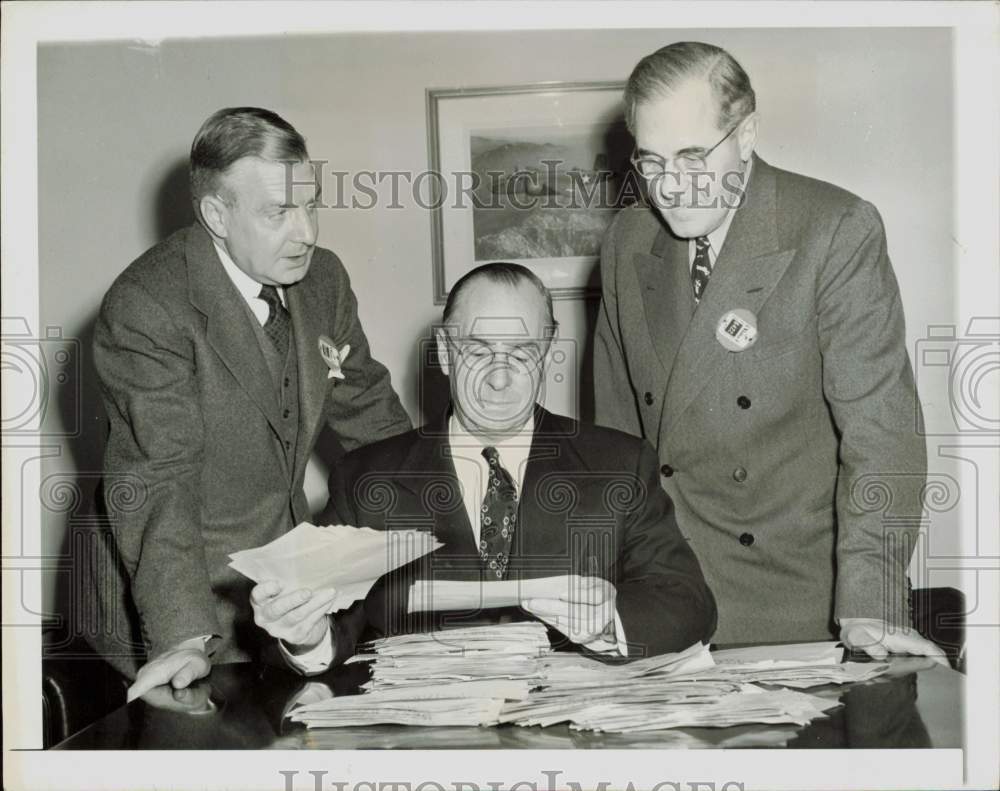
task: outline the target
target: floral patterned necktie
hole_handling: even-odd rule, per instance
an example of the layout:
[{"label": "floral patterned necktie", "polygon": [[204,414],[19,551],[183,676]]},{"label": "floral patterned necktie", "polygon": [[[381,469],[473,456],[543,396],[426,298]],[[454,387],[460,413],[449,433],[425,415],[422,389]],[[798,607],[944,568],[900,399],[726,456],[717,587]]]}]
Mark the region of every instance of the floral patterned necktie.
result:
[{"label": "floral patterned necktie", "polygon": [[710,243],[707,237],[702,236],[695,239],[696,250],[691,269],[691,277],[694,295],[696,302],[700,300],[706,288],[712,269],[710,254]]},{"label": "floral patterned necktie", "polygon": [[484,448],[482,454],[489,464],[489,478],[487,490],[481,508],[479,553],[488,575],[502,580],[506,575],[517,515],[517,494],[515,485],[508,471],[502,466],[497,449],[491,446]]}]

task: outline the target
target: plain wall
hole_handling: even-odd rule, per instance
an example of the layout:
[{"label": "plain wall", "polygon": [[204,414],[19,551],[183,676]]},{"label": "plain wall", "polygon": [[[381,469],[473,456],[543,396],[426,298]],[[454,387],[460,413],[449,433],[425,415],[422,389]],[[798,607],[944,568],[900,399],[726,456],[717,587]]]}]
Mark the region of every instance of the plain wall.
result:
[{"label": "plain wall", "polygon": [[[43,462],[42,480],[64,480],[80,487],[81,501],[72,508],[43,503],[43,552],[65,556],[68,524],[87,521],[106,431],[90,349],[93,322],[103,293],[133,258],[190,220],[185,165],[190,140],[203,120],[218,107],[251,104],[275,109],[307,136],[311,155],[338,170],[420,171],[428,167],[425,90],[556,81],[624,80],[639,57],[675,39],[701,39],[725,47],[739,59],[753,80],[762,120],[758,152],[772,164],[834,182],[873,202],[881,210],[902,294],[910,351],[931,325],[954,323],[952,143],[952,51],[949,31],[936,29],[760,30],[745,29],[338,35],[45,45],[38,50],[39,197],[41,322],[79,341],[79,400],[71,383],[57,393],[57,407],[46,416],[46,429],[80,428],[63,442],[61,455]],[[350,272],[374,355],[387,365],[406,408],[417,423],[424,418],[420,342],[441,310],[432,300],[431,227],[428,212],[419,208],[389,209],[385,199],[370,211],[327,209],[320,216],[320,244],[337,252]],[[562,337],[576,341],[579,361],[587,359],[596,303],[577,299],[555,303]],[[592,414],[588,365],[576,377],[549,390],[549,407],[585,417]],[[63,571],[49,572],[43,604],[47,613],[68,613],[74,575],[65,563]],[[959,555],[956,513],[933,514],[931,554]],[[921,398],[930,416],[947,412],[947,384],[934,380],[921,388]],[[952,471],[931,446],[931,473]],[[318,474],[306,484],[314,498],[321,496]]]}]

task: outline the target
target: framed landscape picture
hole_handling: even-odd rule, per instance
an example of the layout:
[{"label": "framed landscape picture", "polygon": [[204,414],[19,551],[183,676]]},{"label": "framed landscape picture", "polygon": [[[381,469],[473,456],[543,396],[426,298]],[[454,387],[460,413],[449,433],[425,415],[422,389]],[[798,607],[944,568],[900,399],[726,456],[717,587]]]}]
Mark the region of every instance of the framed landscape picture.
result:
[{"label": "framed landscape picture", "polygon": [[628,160],[634,145],[624,123],[621,82],[543,83],[534,85],[427,91],[430,169],[433,176],[431,202],[435,303],[442,303],[456,280],[477,265],[492,261],[511,261],[531,267],[558,299],[587,297],[599,293],[598,263],[601,241],[617,210],[638,199],[638,186]]}]

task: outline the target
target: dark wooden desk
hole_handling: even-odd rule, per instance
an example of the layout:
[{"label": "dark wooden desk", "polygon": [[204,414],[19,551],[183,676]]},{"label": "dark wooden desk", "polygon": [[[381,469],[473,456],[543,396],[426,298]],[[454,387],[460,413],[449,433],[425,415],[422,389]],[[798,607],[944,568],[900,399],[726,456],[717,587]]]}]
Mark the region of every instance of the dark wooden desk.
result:
[{"label": "dark wooden desk", "polygon": [[336,695],[355,694],[367,676],[367,665],[350,665],[307,680],[279,668],[250,665],[217,665],[209,678],[190,689],[175,693],[163,687],[158,702],[136,701],[117,710],[58,745],[53,749],[405,749],[720,748],[776,747],[803,748],[962,748],[962,714],[965,676],[920,658],[893,658],[891,674],[867,683],[816,688],[807,691],[840,700],[844,705],[804,727],[777,725],[753,725],[724,728],[694,728],[625,735],[574,731],[565,726],[521,728],[516,726],[428,728],[393,726],[309,730],[283,717],[307,681],[325,683]]}]

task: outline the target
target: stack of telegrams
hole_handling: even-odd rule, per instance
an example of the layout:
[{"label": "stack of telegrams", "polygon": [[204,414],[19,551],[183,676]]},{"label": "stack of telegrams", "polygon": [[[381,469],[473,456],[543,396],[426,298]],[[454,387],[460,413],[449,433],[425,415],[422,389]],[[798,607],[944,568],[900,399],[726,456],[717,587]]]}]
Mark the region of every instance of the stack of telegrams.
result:
[{"label": "stack of telegrams", "polygon": [[770,685],[782,685],[786,675],[796,687],[869,679],[887,670],[887,664],[842,665],[833,663],[833,644],[770,648],[772,659],[760,658],[752,648],[741,658],[740,652],[722,652],[722,662],[717,662],[701,643],[678,653],[618,664],[605,663],[580,654],[550,651],[545,628],[535,621],[393,637],[372,643],[356,660],[372,662],[372,677],[363,694],[329,699],[297,708],[291,718],[312,727],[341,727],[387,723],[422,725],[496,725],[506,723],[526,726],[568,723],[571,728],[623,733],[683,727],[719,727],[755,723],[803,725],[839,705],[837,701],[787,689],[765,689],[747,680],[763,680]]},{"label": "stack of telegrams", "polygon": [[[437,726],[514,724],[526,726],[568,723],[571,728],[624,733],[696,726],[720,727],[754,723],[805,724],[839,704],[834,700],[787,689],[769,689],[758,685],[801,688],[866,680],[886,671],[888,664],[840,663],[841,651],[834,642],[738,649],[711,654],[701,643],[678,653],[619,663],[603,662],[582,654],[551,651],[546,627],[536,620],[391,637],[366,645],[353,661],[370,661],[373,673],[362,694],[330,698],[301,705],[290,716],[312,728],[395,724]],[[268,545],[232,554],[230,566],[256,581],[277,579],[287,590],[333,588],[338,592],[330,611],[342,610],[365,596],[379,577],[442,546],[429,532],[413,530],[378,531],[341,525],[322,527],[304,523]],[[554,577],[492,583],[437,581],[415,583],[409,594],[409,611],[466,609],[471,610],[516,606],[526,598],[559,598],[575,578]]]}]

